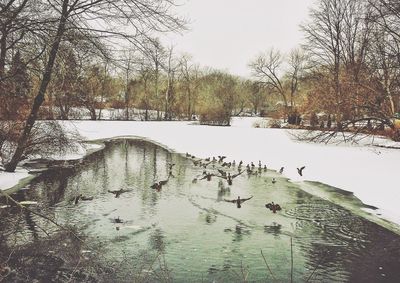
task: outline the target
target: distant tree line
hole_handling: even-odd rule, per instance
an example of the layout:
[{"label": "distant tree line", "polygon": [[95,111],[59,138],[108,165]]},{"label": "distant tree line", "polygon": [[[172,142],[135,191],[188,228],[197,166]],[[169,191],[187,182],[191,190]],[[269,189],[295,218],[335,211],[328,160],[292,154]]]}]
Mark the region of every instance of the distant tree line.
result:
[{"label": "distant tree line", "polygon": [[354,131],[380,133],[386,128],[395,140],[400,140],[400,134],[393,118],[399,115],[400,99],[400,1],[382,0],[319,0],[311,10],[309,22],[301,26],[305,36],[305,41],[300,47],[284,57],[279,51],[272,49],[254,59],[250,65],[256,80],[269,88],[280,97],[285,110],[285,116],[293,123],[301,123],[300,113],[306,114],[312,127],[333,128],[338,131]]}]

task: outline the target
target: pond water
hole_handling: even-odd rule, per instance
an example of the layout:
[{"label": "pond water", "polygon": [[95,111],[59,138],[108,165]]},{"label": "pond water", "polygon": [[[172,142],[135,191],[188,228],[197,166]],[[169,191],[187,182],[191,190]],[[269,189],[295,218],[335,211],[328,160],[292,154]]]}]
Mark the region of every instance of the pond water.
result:
[{"label": "pond water", "polygon": [[[80,234],[81,240],[71,240],[71,235],[63,235],[56,225],[32,213],[21,213],[21,209],[13,207],[0,209],[1,240],[6,247],[21,247],[11,257],[10,263],[35,266],[35,271],[24,269],[33,278],[60,278],[61,265],[74,271],[64,278],[80,281],[92,281],[141,282],[169,281],[180,282],[230,282],[235,281],[266,282],[400,282],[400,236],[345,209],[307,193],[272,170],[263,171],[261,176],[249,176],[245,173],[234,179],[232,187],[224,180],[213,176],[210,181],[202,180],[191,182],[197,176],[201,176],[204,169],[194,165],[192,159],[173,153],[152,143],[140,140],[116,140],[107,143],[104,149],[89,156],[72,168],[48,171],[37,178],[25,189],[13,195],[19,200],[38,201],[29,208],[51,217],[59,224],[71,226]],[[237,196],[253,198],[243,203],[241,208],[224,200],[236,199]],[[275,213],[265,208],[265,204],[272,201],[281,205],[282,210]],[[149,187],[157,181],[169,179],[160,191]],[[75,201],[75,197],[80,194],[94,199]],[[35,254],[35,261],[22,260],[27,254]],[[116,191],[121,189],[125,191],[117,197],[108,191]],[[77,270],[85,270],[86,276],[77,277]],[[40,259],[39,255],[50,257],[52,263]],[[45,270],[42,275],[35,274],[40,267]],[[175,163],[169,178],[169,165]],[[63,259],[59,266],[53,266],[58,259]],[[217,172],[209,165],[208,171]],[[231,172],[237,172],[237,168],[230,168]],[[272,178],[277,180],[276,184],[271,183]],[[223,180],[223,188],[218,184]]]}]

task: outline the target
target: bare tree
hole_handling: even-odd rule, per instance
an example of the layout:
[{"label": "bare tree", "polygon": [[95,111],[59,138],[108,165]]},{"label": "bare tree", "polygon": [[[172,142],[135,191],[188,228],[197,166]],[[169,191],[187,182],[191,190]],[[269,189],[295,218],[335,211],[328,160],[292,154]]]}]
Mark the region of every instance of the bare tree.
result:
[{"label": "bare tree", "polygon": [[332,75],[332,82],[331,84],[334,91],[336,114],[340,113],[340,107],[342,103],[341,94],[340,74],[341,66],[341,60],[343,52],[343,48],[342,43],[344,35],[343,31],[347,9],[350,0],[321,0],[316,8],[312,9],[310,13],[311,23],[302,26],[302,30],[304,31],[306,38],[306,43],[304,47],[310,55],[310,59],[313,60],[315,65],[325,68]]},{"label": "bare tree", "polygon": [[167,57],[167,52],[163,46],[158,38],[148,38],[146,41],[146,47],[144,53],[145,57],[143,57],[148,59],[148,65],[152,68],[154,75],[154,94],[156,103],[157,115],[157,120],[160,120],[160,111],[162,103],[162,99],[160,99],[160,80],[161,70],[166,69],[166,65],[165,61]]},{"label": "bare tree", "polygon": [[132,73],[134,70],[135,64],[137,63],[136,60],[137,55],[135,54],[137,50],[130,49],[124,52],[124,57],[122,60],[123,62],[121,68],[122,68],[124,72],[125,82],[124,99],[125,109],[125,120],[129,120],[130,97],[130,90],[129,88],[131,80]]},{"label": "bare tree", "polygon": [[373,27],[371,39],[371,51],[368,58],[374,72],[380,83],[382,92],[381,96],[381,100],[387,99],[390,104],[390,109],[392,116],[400,110],[400,86],[399,82],[400,62],[400,14],[399,5],[396,1],[380,0],[369,0],[368,2],[372,9],[371,15],[368,19],[373,23]]},{"label": "bare tree", "polygon": [[195,105],[197,98],[198,94],[198,90],[200,83],[200,73],[199,66],[191,63],[190,61],[191,59],[189,55],[182,55],[180,62],[180,78],[183,83],[186,94],[187,102],[187,110],[186,114],[189,120],[191,120],[192,116],[195,111]]},{"label": "bare tree", "polygon": [[290,103],[291,107],[295,107],[295,102],[294,97],[298,94],[299,84],[302,78],[304,72],[306,68],[305,63],[306,65],[306,55],[303,50],[299,49],[293,49],[290,53],[288,59],[288,63],[289,67],[287,72],[286,75],[290,84]]},{"label": "bare tree", "polygon": [[147,121],[149,120],[150,99],[149,88],[150,82],[153,74],[152,69],[152,68],[148,66],[147,61],[146,59],[142,59],[141,62],[137,71],[138,73],[139,80],[141,83],[143,87],[143,91],[141,99],[141,106],[145,108],[145,113],[144,120]]},{"label": "bare tree", "polygon": [[25,35],[22,29],[28,19],[26,18],[27,14],[25,12],[28,5],[28,0],[9,0],[0,4],[0,30],[1,34],[0,39],[0,83],[4,80],[7,54]]},{"label": "bare tree", "polygon": [[259,113],[261,105],[265,100],[266,93],[266,89],[261,83],[257,82],[250,81],[246,81],[245,84],[245,88],[247,88],[248,92],[248,99],[253,107],[253,111],[256,115]]},{"label": "bare tree", "polygon": [[[52,15],[57,15],[56,32],[50,35],[51,42],[46,65],[38,91],[33,102],[32,108],[25,125],[14,154],[10,161],[5,167],[6,171],[13,172],[22,156],[30,133],[37,118],[39,109],[43,102],[47,88],[52,76],[53,68],[58,52],[60,44],[65,38],[66,31],[70,29],[79,32],[93,42],[97,40],[107,39],[110,43],[114,39],[123,39],[128,40],[134,44],[140,46],[139,35],[148,33],[150,31],[157,31],[176,30],[182,27],[182,22],[168,12],[173,2],[169,0],[158,1],[154,0],[67,0],[57,1],[49,0],[44,1]],[[125,28],[128,22],[130,29]]]},{"label": "bare tree", "polygon": [[283,73],[283,59],[281,54],[278,50],[270,49],[268,52],[259,56],[249,64],[255,78],[260,82],[264,84],[269,87],[278,94],[283,100],[284,105],[287,111],[288,106],[288,102],[287,95],[285,90],[283,81],[282,81],[281,77]]},{"label": "bare tree", "polygon": [[165,96],[164,120],[171,120],[172,116],[171,109],[172,103],[174,99],[174,89],[175,85],[176,75],[177,72],[180,67],[180,61],[175,59],[174,56],[173,52],[173,48],[172,46],[168,48],[167,53],[167,60],[165,68],[166,73],[167,77],[167,85],[166,89]]}]

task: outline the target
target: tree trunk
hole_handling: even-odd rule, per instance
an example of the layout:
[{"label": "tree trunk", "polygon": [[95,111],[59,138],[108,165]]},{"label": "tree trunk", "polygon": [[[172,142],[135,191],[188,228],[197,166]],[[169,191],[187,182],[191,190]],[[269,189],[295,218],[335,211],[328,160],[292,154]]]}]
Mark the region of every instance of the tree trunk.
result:
[{"label": "tree trunk", "polygon": [[97,119],[96,110],[95,108],[90,108],[89,112],[90,111],[91,120],[96,120]]},{"label": "tree trunk", "polygon": [[2,35],[0,39],[0,83],[2,83],[4,78],[5,72],[5,63],[7,47],[6,35],[6,31],[4,30],[2,30]]},{"label": "tree trunk", "polygon": [[14,172],[18,163],[22,156],[27,142],[32,129],[37,118],[39,109],[43,102],[47,87],[51,79],[52,72],[55,60],[57,56],[58,51],[61,40],[65,31],[65,25],[67,20],[68,14],[68,4],[69,0],[64,0],[62,3],[62,10],[60,19],[55,38],[50,51],[49,57],[38,92],[34,100],[30,114],[27,119],[23,132],[18,141],[17,147],[11,160],[8,164],[5,165],[5,172]]},{"label": "tree trunk", "polygon": [[189,86],[187,91],[188,99],[188,108],[187,110],[188,120],[191,120],[192,119],[191,106],[191,95],[190,88]]}]

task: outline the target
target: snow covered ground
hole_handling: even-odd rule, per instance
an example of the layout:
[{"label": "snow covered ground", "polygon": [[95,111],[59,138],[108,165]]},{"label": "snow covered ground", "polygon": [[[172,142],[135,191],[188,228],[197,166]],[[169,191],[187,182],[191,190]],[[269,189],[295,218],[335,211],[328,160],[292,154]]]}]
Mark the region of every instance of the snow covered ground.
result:
[{"label": "snow covered ground", "polygon": [[28,177],[29,175],[28,171],[24,169],[17,169],[14,173],[0,172],[0,190],[3,190],[14,187],[16,185],[23,179]]},{"label": "snow covered ground", "polygon": [[[90,121],[63,122],[66,127],[76,128],[80,134],[89,140],[126,136],[132,136],[143,137],[161,144],[177,152],[184,153],[188,152],[198,157],[203,158],[220,155],[226,155],[228,160],[242,160],[246,163],[253,161],[256,165],[259,160],[269,168],[278,170],[284,165],[284,175],[296,182],[308,180],[321,182],[345,190],[353,192],[363,203],[380,208],[377,212],[384,218],[400,225],[400,210],[397,203],[400,199],[399,174],[398,162],[400,158],[400,150],[381,148],[370,146],[313,144],[296,141],[288,130],[276,129],[253,128],[252,124],[259,118],[235,118],[231,127],[215,127],[195,125],[189,122]],[[296,167],[306,166],[302,178],[298,175]],[[393,146],[393,143],[382,139],[375,139],[375,141]],[[0,176],[0,189],[5,185],[1,180],[5,178],[3,172]]]}]

